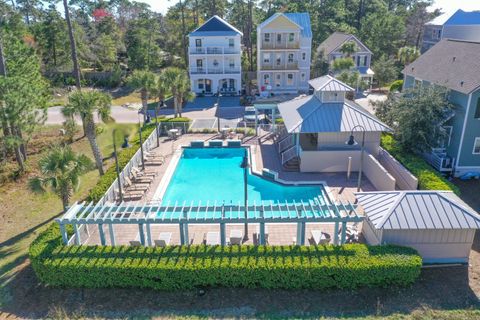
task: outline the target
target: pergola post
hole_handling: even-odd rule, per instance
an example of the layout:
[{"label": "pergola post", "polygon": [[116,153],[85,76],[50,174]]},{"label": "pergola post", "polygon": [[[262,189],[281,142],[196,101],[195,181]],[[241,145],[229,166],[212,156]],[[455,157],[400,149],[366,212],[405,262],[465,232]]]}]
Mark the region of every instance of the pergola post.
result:
[{"label": "pergola post", "polygon": [[220,225],[220,237],[221,245],[224,246],[226,245],[226,224],[223,222],[221,222]]},{"label": "pergola post", "polygon": [[152,224],[148,223],[146,225],[146,230],[147,244],[148,246],[152,246],[151,228],[151,225]]},{"label": "pergola post", "polygon": [[185,245],[186,244],[184,230],[184,225],[181,221],[179,224],[180,240],[181,245]]},{"label": "pergola post", "polygon": [[140,241],[143,246],[145,246],[145,236],[144,232],[143,223],[139,223],[138,225],[139,231],[139,235]]},{"label": "pergola post", "polygon": [[272,108],[272,132],[275,132],[276,124],[276,108]]},{"label": "pergola post", "polygon": [[100,241],[102,246],[106,245],[105,236],[103,228],[103,224],[101,223],[99,223],[98,226]]},{"label": "pergola post", "polygon": [[189,238],[189,233],[188,231],[189,227],[188,223],[184,223],[183,226],[183,230],[184,240],[186,245],[190,245]]},{"label": "pergola post", "polygon": [[305,227],[306,223],[303,221],[297,223],[297,239],[296,241],[297,245],[305,245]]},{"label": "pergola post", "polygon": [[342,246],[344,243],[345,245],[346,236],[346,232],[347,224],[344,220],[342,223],[341,241]]},{"label": "pergola post", "polygon": [[65,226],[63,223],[60,223],[60,230],[62,237],[63,242],[66,246],[68,243],[68,237]]},{"label": "pergola post", "polygon": [[339,231],[339,222],[337,221],[335,222],[334,233],[334,238],[333,243],[334,245],[338,245],[339,237],[338,235]]},{"label": "pergola post", "polygon": [[255,134],[257,137],[258,133],[258,110],[256,106],[255,108]]},{"label": "pergola post", "polygon": [[110,238],[111,246],[115,246],[116,244],[115,238],[114,227],[112,223],[109,223],[109,228]]},{"label": "pergola post", "polygon": [[295,141],[296,153],[298,157],[300,153],[300,133],[296,133],[295,136]]},{"label": "pergola post", "polygon": [[73,225],[75,236],[75,243],[76,245],[80,245],[81,243],[81,238],[80,234],[79,229],[76,223],[73,223]]},{"label": "pergola post", "polygon": [[260,232],[259,237],[259,241],[260,245],[264,245],[266,244],[265,231],[265,224],[264,222],[260,222],[259,230]]}]

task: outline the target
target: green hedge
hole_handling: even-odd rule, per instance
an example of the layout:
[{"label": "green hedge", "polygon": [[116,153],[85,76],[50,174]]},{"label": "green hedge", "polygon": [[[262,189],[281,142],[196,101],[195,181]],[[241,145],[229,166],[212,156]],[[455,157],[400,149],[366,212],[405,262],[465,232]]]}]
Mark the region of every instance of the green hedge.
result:
[{"label": "green hedge", "polygon": [[[98,182],[95,187],[91,189],[87,197],[87,200],[96,202],[102,198],[105,193],[111,185],[116,179],[116,171],[115,166],[110,166],[112,167],[108,168],[103,176],[101,176]],[[124,168],[140,147],[139,137],[138,133],[130,140],[131,147],[127,149],[118,150],[118,158],[120,170]],[[142,138],[144,142],[149,136],[155,128],[155,124],[151,123],[152,124],[145,125],[142,130]]]},{"label": "green hedge", "polygon": [[381,140],[381,146],[400,162],[414,175],[418,178],[419,185],[419,189],[426,190],[449,190],[454,192],[458,195],[460,195],[460,191],[458,187],[453,184],[446,179],[426,162],[422,157],[403,151],[391,134],[383,134]]},{"label": "green hedge", "polygon": [[45,284],[62,287],[85,287],[89,288],[112,287],[130,287],[151,288],[161,290],[180,290],[204,287],[229,287],[301,289],[347,288],[352,289],[367,286],[376,286],[385,287],[393,285],[405,286],[414,282],[419,275],[422,263],[421,258],[414,249],[396,246],[369,246],[361,244],[349,244],[341,246],[237,246],[220,247],[194,246],[187,247],[175,246],[163,248],[117,246],[63,246],[57,224],[54,224],[36,238],[30,247],[29,253],[32,265],[39,279]]},{"label": "green hedge", "polygon": [[167,118],[159,120],[163,123],[168,122],[180,122],[184,123],[187,122],[187,123],[191,122],[191,119],[186,117],[179,117],[175,118]]}]

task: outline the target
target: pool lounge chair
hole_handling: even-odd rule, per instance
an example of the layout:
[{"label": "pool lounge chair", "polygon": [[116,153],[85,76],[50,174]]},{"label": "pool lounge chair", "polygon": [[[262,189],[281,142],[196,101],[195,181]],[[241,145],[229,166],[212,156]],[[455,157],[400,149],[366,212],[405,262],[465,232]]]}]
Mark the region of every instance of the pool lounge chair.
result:
[{"label": "pool lounge chair", "polygon": [[205,145],[204,141],[200,140],[195,140],[190,142],[190,147],[195,148],[203,148]]},{"label": "pool lounge chair", "polygon": [[149,188],[149,184],[141,183],[134,183],[127,177],[125,177],[125,182],[124,187],[125,185],[125,190],[132,191],[130,190],[143,191],[147,191]]},{"label": "pool lounge chair", "polygon": [[136,237],[135,240],[131,240],[129,241],[130,245],[130,246],[137,247],[142,246],[140,239],[140,235],[138,232]]},{"label": "pool lounge chair", "polygon": [[208,142],[208,146],[211,147],[222,147],[223,145],[223,141],[221,140],[211,140]]},{"label": "pool lounge chair", "polygon": [[155,239],[154,242],[155,246],[160,247],[164,247],[169,245],[171,240],[172,234],[171,232],[161,232],[159,235],[158,239]]},{"label": "pool lounge chair", "polygon": [[[127,190],[122,190],[122,195],[123,201],[130,201],[139,200],[144,196],[145,192],[141,191]],[[120,200],[119,194],[119,190],[117,189],[115,189],[116,197],[116,201]]]},{"label": "pool lounge chair", "polygon": [[155,177],[157,174],[158,173],[154,170],[150,170],[146,168],[145,170],[140,170],[139,168],[135,167],[133,167],[132,170],[132,172],[135,172],[138,176],[142,176]]},{"label": "pool lounge chair", "polygon": [[234,229],[230,231],[230,237],[229,235],[230,244],[233,245],[241,245],[243,240],[243,231],[238,229]]},{"label": "pool lounge chair", "polygon": [[218,232],[208,232],[204,234],[204,241],[206,245],[220,245],[220,233]]},{"label": "pool lounge chair", "polygon": [[154,181],[153,177],[146,176],[142,176],[138,175],[135,171],[130,172],[132,173],[133,181],[136,183],[142,183],[149,184]]}]

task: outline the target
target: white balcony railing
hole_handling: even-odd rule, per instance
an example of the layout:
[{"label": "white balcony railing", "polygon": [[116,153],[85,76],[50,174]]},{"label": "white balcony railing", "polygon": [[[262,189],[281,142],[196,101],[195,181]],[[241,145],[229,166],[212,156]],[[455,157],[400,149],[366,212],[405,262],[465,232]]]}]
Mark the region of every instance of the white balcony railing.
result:
[{"label": "white balcony railing", "polygon": [[270,64],[261,64],[260,67],[261,70],[298,70],[298,61],[296,61],[294,62],[287,63],[281,62],[280,64],[276,63]]},{"label": "white balcony railing", "polygon": [[224,67],[226,68],[220,67],[208,67],[210,68],[202,67],[191,67],[190,70],[190,74],[239,74],[241,70],[240,69],[239,67]]},{"label": "white balcony railing", "polygon": [[240,52],[239,48],[231,47],[190,47],[189,49],[189,53],[192,54],[205,54],[214,55],[233,54],[239,54]]},{"label": "white balcony railing", "polygon": [[448,156],[444,150],[439,148],[432,148],[432,152],[425,152],[423,155],[424,159],[433,167],[437,170],[441,172],[451,172],[453,169],[455,163],[455,159]]}]

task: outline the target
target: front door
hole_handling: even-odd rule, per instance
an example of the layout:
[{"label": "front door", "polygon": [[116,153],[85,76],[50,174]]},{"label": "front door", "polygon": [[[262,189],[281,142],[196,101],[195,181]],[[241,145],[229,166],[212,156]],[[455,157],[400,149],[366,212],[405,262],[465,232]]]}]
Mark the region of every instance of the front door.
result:
[{"label": "front door", "polygon": [[212,84],[211,80],[207,79],[205,81],[205,92],[210,93],[211,93],[212,88]]}]

